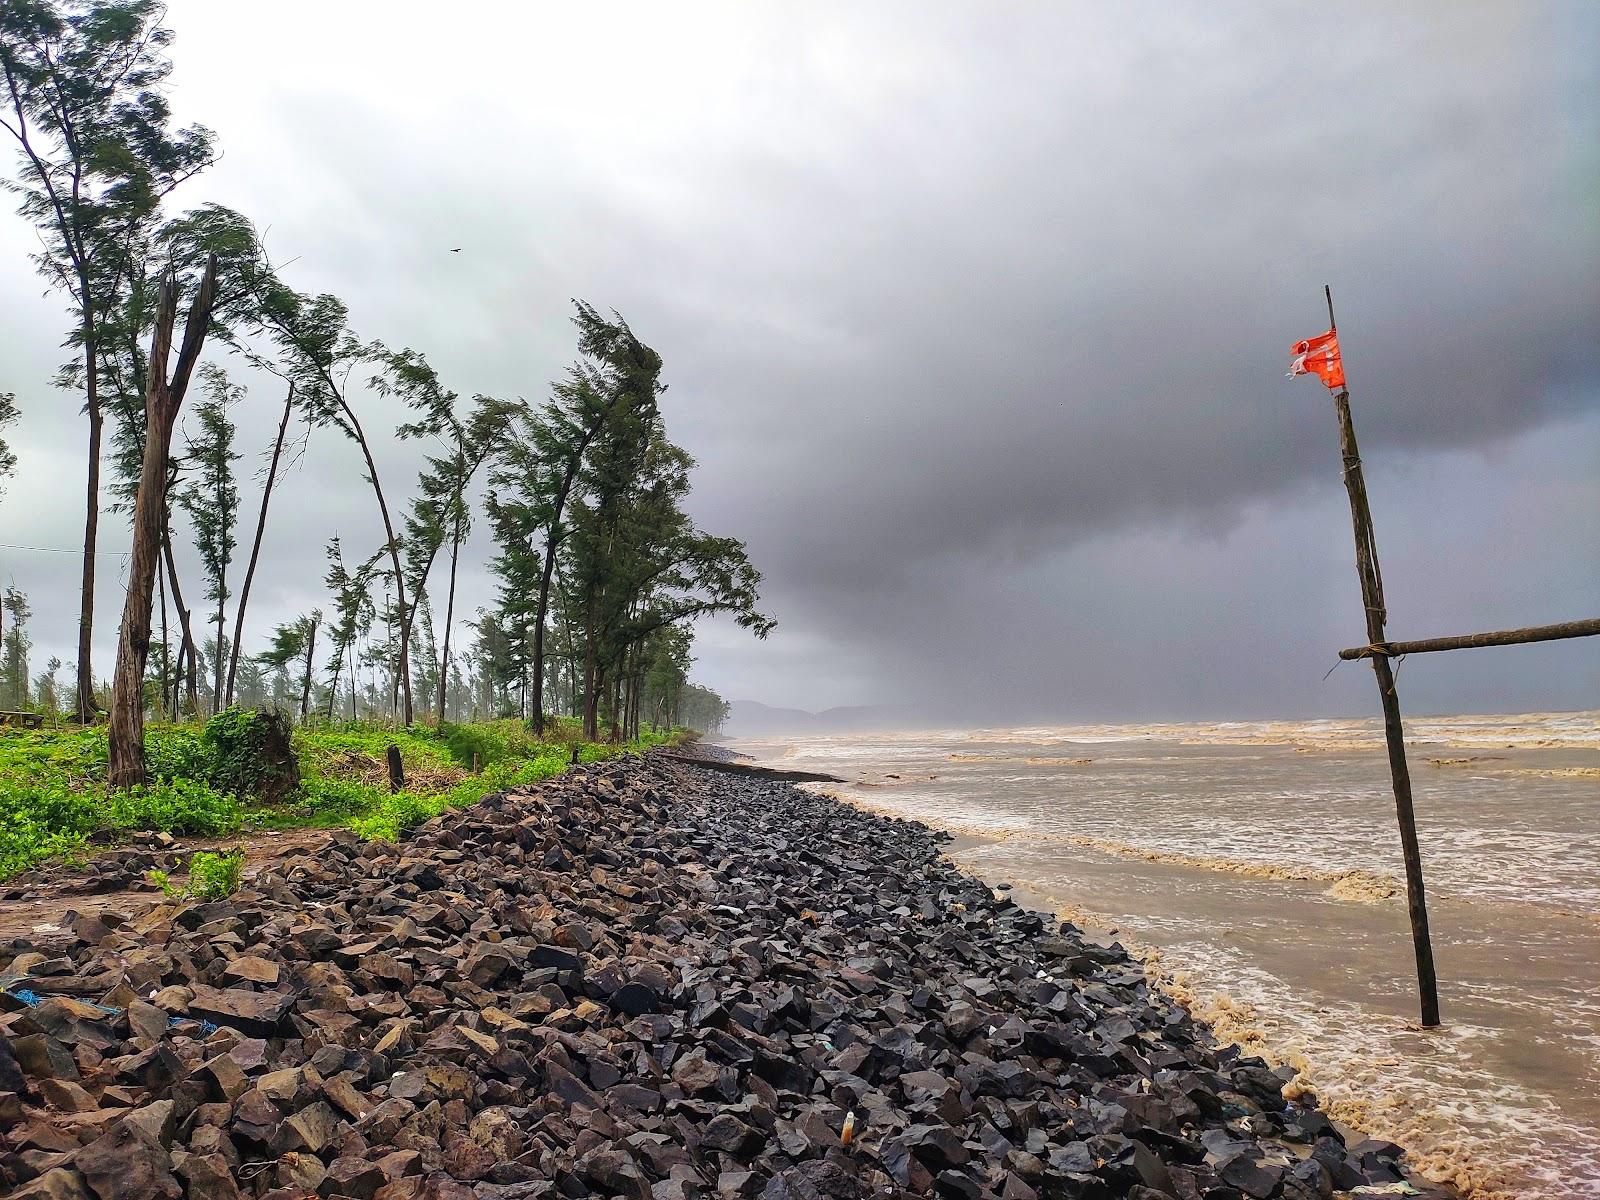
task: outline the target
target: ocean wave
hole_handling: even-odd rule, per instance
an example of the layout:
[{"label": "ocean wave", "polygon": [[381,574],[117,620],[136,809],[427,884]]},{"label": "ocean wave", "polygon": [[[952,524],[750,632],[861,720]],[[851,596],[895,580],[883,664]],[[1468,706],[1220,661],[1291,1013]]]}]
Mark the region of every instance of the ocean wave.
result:
[{"label": "ocean wave", "polygon": [[[1312,999],[1223,949],[1186,947],[1171,953],[1145,939],[1118,917],[1066,900],[1043,885],[1025,882],[1059,919],[1118,942],[1142,963],[1150,982],[1207,1024],[1218,1040],[1297,1072],[1285,1094],[1290,1099],[1311,1095],[1336,1120],[1363,1133],[1406,1145],[1409,1164],[1428,1178],[1453,1185],[1469,1200],[1589,1200],[1600,1191],[1600,1132],[1566,1116],[1545,1097],[1483,1076],[1474,1047],[1490,1032],[1467,1024],[1426,1031],[1410,1020],[1323,997]],[[1545,1139],[1553,1134],[1578,1153],[1576,1169],[1549,1155]],[[961,868],[978,875],[994,865],[960,853],[949,856]]]}]

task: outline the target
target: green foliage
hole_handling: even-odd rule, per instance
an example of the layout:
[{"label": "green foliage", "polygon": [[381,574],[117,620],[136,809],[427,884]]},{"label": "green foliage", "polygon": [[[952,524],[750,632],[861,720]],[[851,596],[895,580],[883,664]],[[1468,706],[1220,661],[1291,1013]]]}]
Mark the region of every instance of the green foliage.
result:
[{"label": "green foliage", "polygon": [[[227,710],[203,727],[151,725],[146,735],[152,782],[143,788],[110,793],[104,782],[107,764],[105,727],[0,731],[0,880],[46,861],[80,854],[89,842],[136,830],[156,830],[186,835],[228,836],[243,828],[348,827],[367,838],[397,839],[404,831],[449,809],[469,806],[491,793],[548,779],[569,768],[573,744],[580,745],[580,761],[588,764],[669,741],[671,735],[652,733],[625,745],[578,743],[559,737],[539,741],[517,720],[399,731],[368,724],[295,730],[291,741],[303,775],[300,791],[282,805],[249,807],[239,793],[219,784],[220,773],[248,757],[255,714]],[[390,795],[383,759],[390,744],[400,748],[410,787]],[[475,750],[481,770],[468,771]]]},{"label": "green foliage", "polygon": [[219,792],[204,780],[177,778],[160,780],[146,786],[109,793],[104,802],[106,816],[105,827],[108,831],[151,830],[206,836],[219,836],[236,832],[243,820],[243,809],[236,797]]},{"label": "green foliage", "polygon": [[244,856],[242,851],[235,850],[225,854],[202,851],[193,854],[189,866],[188,894],[204,901],[212,901],[226,898],[236,892],[241,881]]},{"label": "green foliage", "polygon": [[290,732],[286,719],[275,711],[232,708],[218,713],[205,723],[200,739],[205,759],[205,773],[210,783],[219,790],[237,796],[258,795],[270,774],[275,774],[285,746],[289,744]]},{"label": "green foliage", "polygon": [[0,639],[0,706],[20,710],[29,707],[31,681],[29,670],[29,653],[32,643],[27,631],[27,623],[32,614],[27,596],[13,585],[0,594],[0,616],[3,620],[4,632]]},{"label": "green foliage", "polygon": [[182,889],[173,885],[167,872],[155,868],[146,872],[146,878],[170,898],[190,897],[203,901],[213,901],[227,898],[237,890],[241,881],[244,856],[241,849],[222,854],[206,851],[195,852],[189,864],[189,878]]},{"label": "green foliage", "polygon": [[[4,497],[5,481],[15,472],[17,458],[4,437],[0,435],[0,498]],[[18,418],[18,410],[13,393],[0,392],[0,433]]]}]

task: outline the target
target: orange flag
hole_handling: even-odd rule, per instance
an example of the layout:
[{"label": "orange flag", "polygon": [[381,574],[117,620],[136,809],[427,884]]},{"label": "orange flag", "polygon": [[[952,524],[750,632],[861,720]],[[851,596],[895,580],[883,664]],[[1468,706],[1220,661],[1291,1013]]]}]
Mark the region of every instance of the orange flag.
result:
[{"label": "orange flag", "polygon": [[1345,381],[1340,350],[1336,331],[1331,330],[1323,334],[1296,343],[1292,350],[1293,358],[1288,375],[1316,374],[1332,392],[1345,388]]}]

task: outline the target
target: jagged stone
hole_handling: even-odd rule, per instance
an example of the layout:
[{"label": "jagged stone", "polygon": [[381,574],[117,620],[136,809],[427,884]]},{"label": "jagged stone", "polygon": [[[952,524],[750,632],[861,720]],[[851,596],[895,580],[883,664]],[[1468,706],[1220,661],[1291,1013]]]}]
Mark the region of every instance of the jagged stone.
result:
[{"label": "jagged stone", "polygon": [[[391,846],[337,833],[319,852],[261,869],[248,889],[224,902],[180,905],[161,899],[131,917],[77,922],[68,951],[0,947],[0,970],[47,997],[0,1010],[0,1125],[9,1125],[0,1170],[22,1169],[37,1200],[110,1200],[106,1190],[260,1200],[579,1200],[591,1193],[645,1200],[843,1200],[898,1193],[962,1200],[1101,1196],[1315,1200],[1401,1176],[1396,1148],[1375,1141],[1346,1149],[1313,1102],[1282,1103],[1285,1074],[1231,1048],[1213,1049],[1201,1025],[1155,990],[1121,947],[1089,944],[1075,928],[1026,911],[942,860],[940,835],[769,781],[638,760],[577,769],[567,777],[442,814]],[[1309,1143],[1311,1157],[1298,1164],[1275,1140]]]},{"label": "jagged stone", "polygon": [[161,1145],[138,1126],[124,1122],[75,1153],[73,1165],[99,1200],[179,1200],[183,1189],[172,1173],[171,1157]]}]

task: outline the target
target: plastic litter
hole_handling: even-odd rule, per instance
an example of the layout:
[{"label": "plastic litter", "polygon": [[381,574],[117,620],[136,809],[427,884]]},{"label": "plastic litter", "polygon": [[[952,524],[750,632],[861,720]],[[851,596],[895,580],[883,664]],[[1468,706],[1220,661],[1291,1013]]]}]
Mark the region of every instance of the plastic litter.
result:
[{"label": "plastic litter", "polygon": [[[18,987],[4,990],[6,994],[14,997],[30,1007],[36,1007],[50,997],[26,988]],[[206,1036],[218,1030],[219,1026],[210,1022],[193,1018],[169,1016],[168,1020],[169,1028],[185,1024],[197,1024]],[[72,997],[79,1002],[109,1015],[116,1015],[126,1010]]]}]

